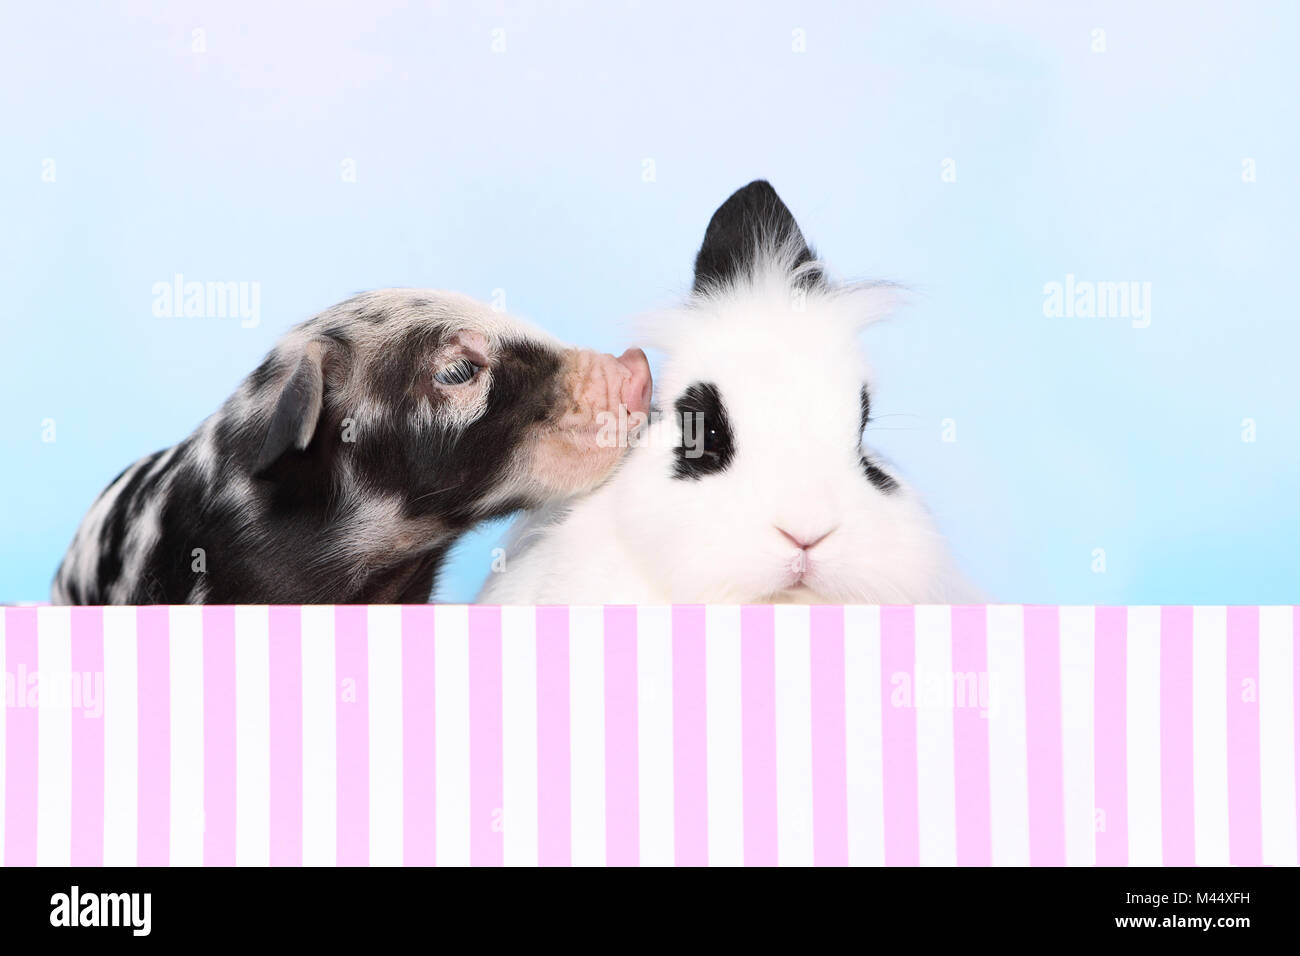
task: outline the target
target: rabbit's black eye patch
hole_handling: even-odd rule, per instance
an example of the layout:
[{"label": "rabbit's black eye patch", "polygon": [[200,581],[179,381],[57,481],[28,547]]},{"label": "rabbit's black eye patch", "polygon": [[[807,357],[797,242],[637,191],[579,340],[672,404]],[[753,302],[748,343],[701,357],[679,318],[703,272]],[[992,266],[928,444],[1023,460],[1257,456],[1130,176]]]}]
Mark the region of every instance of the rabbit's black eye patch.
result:
[{"label": "rabbit's black eye patch", "polygon": [[675,457],[674,478],[694,480],[726,470],[734,456],[734,439],[726,411],[717,387],[710,383],[694,383],[676,401],[674,406],[678,421],[681,440],[674,449]]},{"label": "rabbit's black eye patch", "polygon": [[895,479],[878,466],[869,460],[866,456],[862,456],[860,460],[861,465],[867,478],[881,493],[888,494],[894,492],[898,486]]},{"label": "rabbit's black eye patch", "polygon": [[[860,463],[868,480],[882,493],[889,494],[896,490],[898,486],[896,480],[863,454],[860,458]],[[870,397],[868,389],[864,384],[860,391],[860,426],[859,437],[866,430],[870,417]]]}]

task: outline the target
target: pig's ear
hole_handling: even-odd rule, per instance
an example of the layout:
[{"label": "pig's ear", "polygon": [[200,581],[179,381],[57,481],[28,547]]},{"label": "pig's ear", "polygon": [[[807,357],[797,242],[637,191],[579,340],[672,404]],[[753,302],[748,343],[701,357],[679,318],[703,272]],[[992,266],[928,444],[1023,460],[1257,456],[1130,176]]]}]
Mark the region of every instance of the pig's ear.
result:
[{"label": "pig's ear", "polygon": [[254,468],[254,475],[259,476],[263,474],[291,449],[305,450],[316,432],[324,402],[324,362],[327,349],[324,343],[312,341],[303,351],[296,366],[275,397],[273,411]]},{"label": "pig's ear", "polygon": [[815,255],[806,242],[792,213],[767,181],[756,180],[738,190],[714,213],[695,261],[694,292],[699,293],[730,284],[751,274],[762,258],[773,260],[791,271],[798,270],[802,280],[821,281],[820,269],[807,267],[816,261]]}]

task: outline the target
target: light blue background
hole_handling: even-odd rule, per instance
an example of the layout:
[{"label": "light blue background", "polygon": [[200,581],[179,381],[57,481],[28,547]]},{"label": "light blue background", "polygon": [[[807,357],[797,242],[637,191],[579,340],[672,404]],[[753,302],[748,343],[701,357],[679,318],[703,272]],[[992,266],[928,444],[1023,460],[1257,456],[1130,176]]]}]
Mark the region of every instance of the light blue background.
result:
[{"label": "light blue background", "polygon": [[[1300,339],[1294,290],[1297,252],[1297,4],[978,3],[936,4],[685,3],[493,4],[7,3],[0,30],[0,305],[5,363],[0,391],[0,600],[43,600],[60,556],[91,499],[130,460],[179,440],[222,401],[288,326],[359,290],[389,285],[445,287],[492,297],[571,340],[619,351],[629,343],[625,320],[679,296],[710,213],[732,190],[758,175],[772,180],[830,264],[843,274],[896,279],[916,290],[911,306],[865,338],[879,381],[871,439],[923,490],[970,573],[995,599],[1046,602],[1291,602],[1300,600],[1300,409],[1295,378]],[[191,280],[260,282],[262,325],[246,330],[236,320],[155,318],[151,287],[180,271]],[[1043,316],[1043,286],[1070,273],[1081,279],[1152,282],[1152,323]],[[444,581],[444,598],[473,596],[500,526],[466,539]],[[57,440],[42,443],[42,419],[55,419]],[[955,159],[957,182],[941,181],[943,159]],[[505,28],[506,52],[492,52],[493,29]],[[1243,183],[1244,158],[1255,160],[1258,182]],[[941,441],[942,420],[955,420],[957,441]],[[205,30],[206,53],[192,52],[193,29]],[[355,160],[357,182],[342,182],[343,160]],[[1094,28],[1105,29],[1106,52],[1092,52]],[[44,159],[55,160],[56,182],[41,182]],[[1257,422],[1257,441],[1242,442],[1245,418]],[[795,29],[806,31],[806,53],[792,51]]]}]

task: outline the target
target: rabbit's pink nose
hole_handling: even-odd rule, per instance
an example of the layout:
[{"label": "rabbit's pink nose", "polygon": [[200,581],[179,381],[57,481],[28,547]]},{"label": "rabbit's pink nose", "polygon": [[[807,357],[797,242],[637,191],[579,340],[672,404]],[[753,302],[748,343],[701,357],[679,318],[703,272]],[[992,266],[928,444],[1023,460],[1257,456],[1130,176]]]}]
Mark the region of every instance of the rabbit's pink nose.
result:
[{"label": "rabbit's pink nose", "polygon": [[819,535],[795,535],[778,526],[777,529],[784,537],[798,548],[804,551],[810,550],[829,536],[835,529],[833,528]]}]

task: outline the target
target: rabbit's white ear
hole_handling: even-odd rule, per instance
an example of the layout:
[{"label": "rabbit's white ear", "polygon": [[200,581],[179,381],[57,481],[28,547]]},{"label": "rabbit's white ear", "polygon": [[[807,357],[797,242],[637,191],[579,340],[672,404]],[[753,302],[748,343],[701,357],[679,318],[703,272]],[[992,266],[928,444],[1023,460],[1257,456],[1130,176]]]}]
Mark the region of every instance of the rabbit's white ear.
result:
[{"label": "rabbit's white ear", "polygon": [[738,190],[718,208],[711,219],[695,262],[694,293],[703,294],[753,276],[762,267],[777,266],[786,271],[802,285],[809,287],[823,283],[824,279],[815,255],[806,242],[791,212],[766,180],[756,180]]}]

